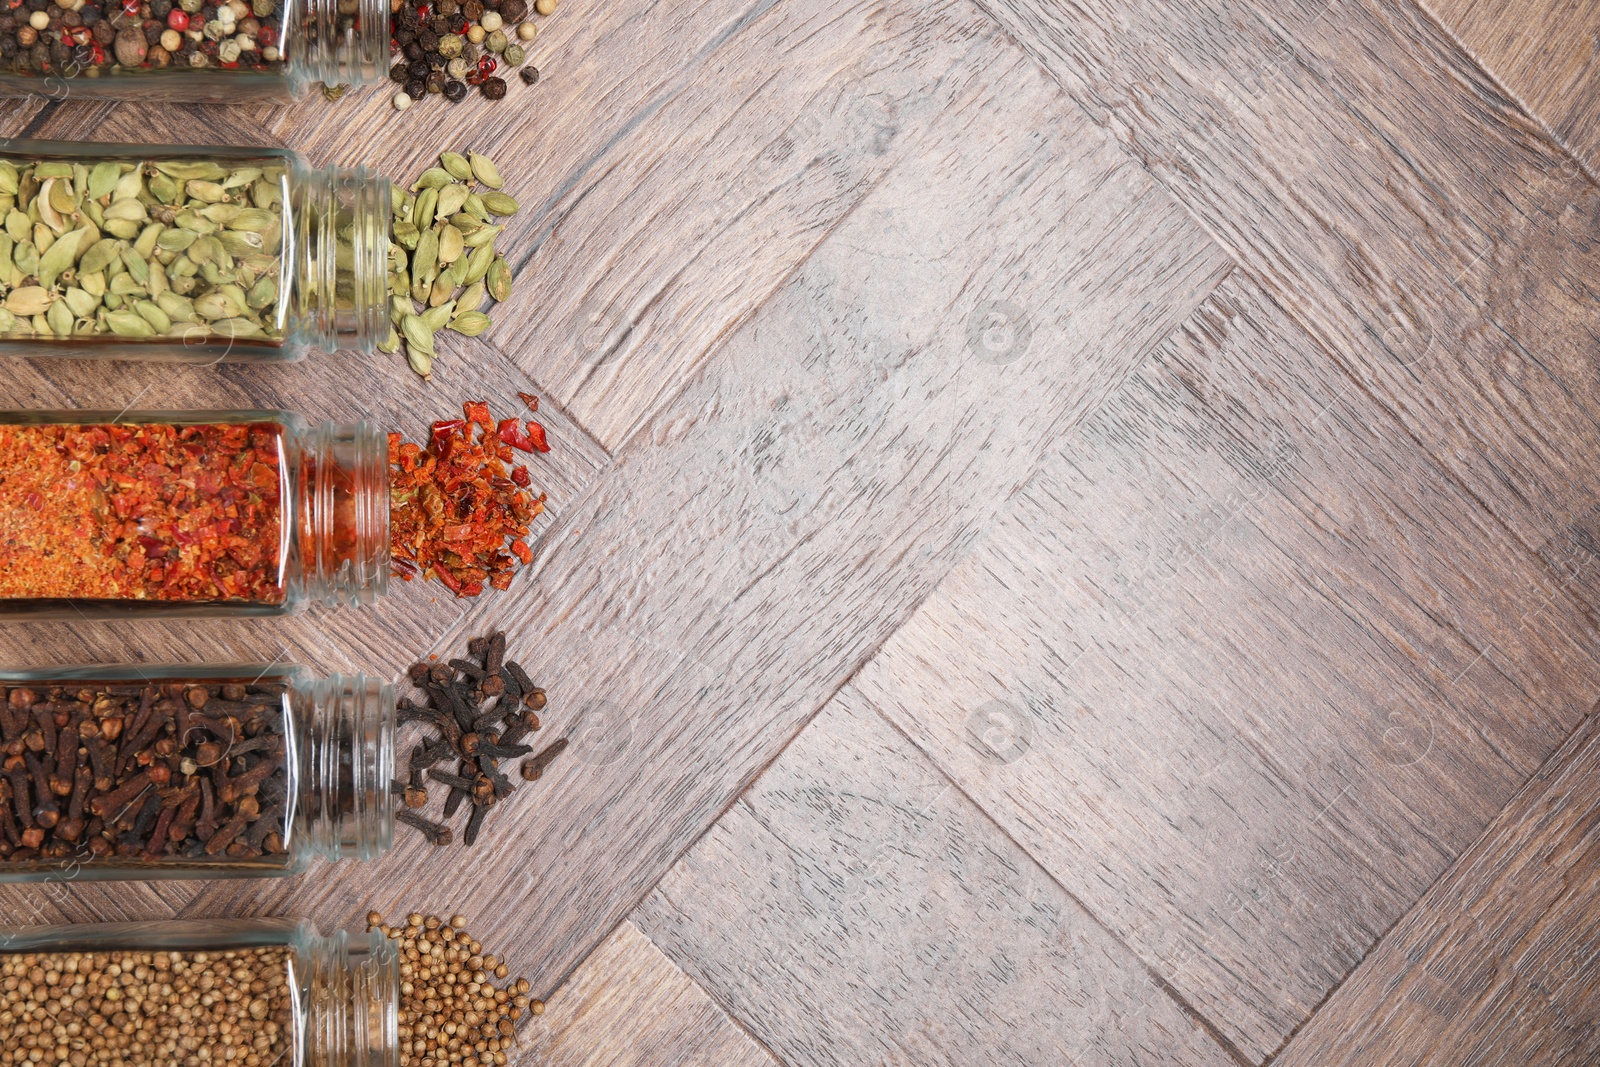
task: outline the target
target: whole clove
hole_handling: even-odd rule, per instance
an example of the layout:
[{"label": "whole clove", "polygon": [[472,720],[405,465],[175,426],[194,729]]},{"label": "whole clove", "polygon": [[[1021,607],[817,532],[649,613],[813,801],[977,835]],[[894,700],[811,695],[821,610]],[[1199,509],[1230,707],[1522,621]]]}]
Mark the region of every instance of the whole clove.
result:
[{"label": "whole clove", "polygon": [[290,861],[283,842],[289,837],[284,805],[289,783],[282,685],[207,682],[91,683],[64,680],[15,687],[0,700],[0,736],[6,744],[0,791],[0,866],[39,866],[62,863],[192,864],[198,861],[281,865]]},{"label": "whole clove", "polygon": [[[467,641],[468,657],[416,663],[406,675],[425,696],[425,702],[404,698],[399,702],[400,720],[434,732],[412,748],[407,782],[395,782],[391,790],[401,807],[396,820],[416,828],[436,844],[447,824],[426,819],[418,812],[430,799],[421,785],[425,779],[446,787],[443,804],[443,820],[455,819],[464,804],[471,806],[461,840],[468,846],[475,844],[486,822],[488,811],[511,795],[517,786],[499,767],[500,761],[527,756],[534,748],[523,740],[542,726],[534,707],[545,707],[544,693],[519,664],[507,659],[507,637],[502,631]],[[528,765],[544,769],[567,744],[561,739],[524,763],[523,778],[530,781]],[[437,766],[451,758],[457,763],[453,771]]]}]

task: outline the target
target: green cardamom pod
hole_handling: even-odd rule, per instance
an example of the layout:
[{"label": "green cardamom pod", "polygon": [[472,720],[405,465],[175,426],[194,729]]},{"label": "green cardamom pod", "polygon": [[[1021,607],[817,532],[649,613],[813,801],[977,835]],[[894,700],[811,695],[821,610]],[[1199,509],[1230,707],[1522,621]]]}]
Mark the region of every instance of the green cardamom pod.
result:
[{"label": "green cardamom pod", "polygon": [[400,338],[396,329],[392,325],[385,340],[379,342],[376,346],[378,350],[387,354],[394,354],[398,352],[400,348]]},{"label": "green cardamom pod", "polygon": [[99,298],[78,287],[70,287],[63,293],[63,300],[76,318],[86,319],[92,317],[99,305]]},{"label": "green cardamom pod", "polygon": [[71,163],[55,161],[37,163],[34,168],[34,176],[42,181],[49,178],[72,178],[73,170]]},{"label": "green cardamom pod", "polygon": [[438,277],[434,283],[427,301],[430,307],[436,307],[449,300],[457,285],[453,280],[446,271]]},{"label": "green cardamom pod", "polygon": [[462,210],[487,224],[491,220],[481,195],[475,193],[468,196],[463,205]]},{"label": "green cardamom pod", "polygon": [[63,239],[54,243],[39,259],[37,273],[39,285],[47,289],[53,286],[60,275],[73,267],[75,259],[74,253],[76,241]]},{"label": "green cardamom pod", "polygon": [[175,322],[186,322],[193,323],[199,321],[192,300],[175,292],[167,291],[155,296],[155,301],[162,311],[168,315],[169,319]]},{"label": "green cardamom pod", "polygon": [[493,162],[486,156],[476,153],[469,153],[469,161],[473,175],[480,183],[493,189],[500,189],[504,183]]},{"label": "green cardamom pod", "polygon": [[504,227],[496,225],[490,225],[484,227],[464,238],[464,246],[476,248],[493,242]]},{"label": "green cardamom pod", "polygon": [[67,337],[72,334],[74,322],[74,316],[68,304],[64,301],[58,301],[51,306],[46,314],[46,321],[52,333],[59,337]]},{"label": "green cardamom pod", "polygon": [[512,290],[512,275],[509,265],[503,256],[497,256],[489,269],[485,279],[489,293],[496,302],[503,302],[509,298]]},{"label": "green cardamom pod", "polygon": [[172,160],[155,164],[157,170],[181,181],[198,180],[218,181],[227,176],[227,171],[217,163],[209,161],[194,161]]},{"label": "green cardamom pod", "polygon": [[204,218],[221,226],[226,226],[239,216],[246,209],[236,203],[214,203],[199,209],[198,213]]},{"label": "green cardamom pod", "polygon": [[399,326],[409,348],[412,352],[419,352],[431,357],[435,354],[433,337],[434,331],[425,324],[420,317],[413,315],[406,315]]},{"label": "green cardamom pod", "polygon": [[454,304],[452,300],[430,308],[418,317],[430,331],[436,332],[444,328],[454,314]]},{"label": "green cardamom pod", "polygon": [[138,253],[136,249],[130,246],[122,249],[121,257],[130,274],[139,285],[143,286],[148,283],[150,269],[148,261]]},{"label": "green cardamom pod", "polygon": [[431,379],[432,356],[426,353],[408,350],[407,355],[408,364],[415,373],[427,380]]},{"label": "green cardamom pod", "polygon": [[459,212],[470,192],[468,186],[461,184],[450,184],[440,189],[435,213],[435,217],[449,217]]},{"label": "green cardamom pod", "polygon": [[13,262],[24,276],[36,276],[38,270],[40,258],[38,249],[30,242],[16,243],[13,255]]},{"label": "green cardamom pod", "polygon": [[156,244],[158,248],[173,252],[181,252],[189,248],[200,236],[195,230],[183,228],[171,228],[162,232],[157,239]]},{"label": "green cardamom pod", "polygon": [[142,256],[148,259],[154,256],[159,237],[166,229],[165,225],[159,222],[152,222],[143,229],[133,244],[133,248]]},{"label": "green cardamom pod", "polygon": [[120,296],[129,296],[133,295],[144,296],[149,296],[147,289],[136,281],[130,273],[125,272],[116,275],[111,279],[109,290],[112,294]]},{"label": "green cardamom pod", "polygon": [[467,261],[468,266],[463,280],[467,285],[484,280],[495,257],[495,251],[492,244],[485,244],[474,248]]},{"label": "green cardamom pod", "polygon": [[463,211],[449,217],[450,224],[458,229],[465,235],[476,232],[489,224]]},{"label": "green cardamom pod", "polygon": [[465,238],[461,231],[452,225],[446,224],[439,232],[437,253],[439,262],[446,264],[452,263],[461,256],[465,246]]},{"label": "green cardamom pod", "polygon": [[480,281],[468,285],[457,300],[457,314],[479,310],[486,293],[486,286]]},{"label": "green cardamom pod", "polygon": [[226,178],[222,182],[223,187],[227,189],[239,188],[253,183],[262,176],[263,172],[261,168],[241,168],[234,171]]},{"label": "green cardamom pod", "polygon": [[164,268],[159,262],[152,263],[147,283],[147,287],[152,300],[168,289],[169,285]]},{"label": "green cardamom pod", "polygon": [[485,208],[493,215],[502,217],[515,215],[519,209],[519,204],[514,198],[502,192],[495,191],[484,195],[483,200]]},{"label": "green cardamom pod", "polygon": [[432,189],[436,190],[452,183],[452,175],[447,171],[440,168],[429,168],[422,173],[413,188],[419,191]]},{"label": "green cardamom pod", "polygon": [[425,231],[431,227],[434,218],[438,196],[438,189],[426,189],[418,194],[416,210],[411,221],[421,230]]},{"label": "green cardamom pod", "polygon": [[134,311],[126,309],[112,310],[106,314],[106,323],[113,333],[122,337],[147,338],[155,336],[156,330],[148,321]]},{"label": "green cardamom pod", "polygon": [[230,192],[215,181],[199,180],[188,180],[185,185],[185,191],[189,197],[209,204],[223,202],[230,199]]},{"label": "green cardamom pod", "polygon": [[490,317],[485,313],[473,310],[458,314],[449,324],[449,328],[468,337],[476,337],[488,330],[492,323]]},{"label": "green cardamom pod", "polygon": [[227,295],[217,290],[213,290],[200,296],[193,301],[196,314],[209,321],[215,321],[229,318],[235,315],[236,309]]},{"label": "green cardamom pod", "polygon": [[105,209],[104,216],[108,223],[112,221],[125,221],[137,223],[143,223],[148,217],[148,213],[143,202],[137,199],[126,199],[113,202],[109,207]]},{"label": "green cardamom pod", "polygon": [[0,335],[5,335],[13,333],[17,330],[18,322],[17,317],[3,308],[0,308]]},{"label": "green cardamom pod", "polygon": [[103,227],[106,232],[116,237],[131,241],[135,239],[140,232],[141,228],[138,222],[130,220],[114,219],[107,219]]},{"label": "green cardamom pod", "polygon": [[159,173],[150,177],[149,186],[149,191],[160,203],[171,206],[177,202],[181,194],[181,188],[175,180],[167,175]]},{"label": "green cardamom pod", "polygon": [[279,223],[279,216],[274,212],[262,209],[248,208],[242,210],[226,225],[232,229],[263,235]]},{"label": "green cardamom pod", "polygon": [[105,295],[107,288],[106,278],[102,272],[81,273],[81,267],[78,279],[80,287],[92,297],[98,300]]},{"label": "green cardamom pod", "polygon": [[133,302],[133,310],[154,327],[157,333],[164,334],[169,333],[173,325],[170,318],[156,303],[146,300]]},{"label": "green cardamom pod", "polygon": [[17,194],[19,190],[19,174],[17,168],[8,161],[0,160],[0,191],[13,195]]},{"label": "green cardamom pod", "polygon": [[264,237],[258,233],[227,230],[215,236],[225,251],[234,256],[247,256],[262,250],[264,243]]},{"label": "green cardamom pod", "polygon": [[108,196],[114,189],[122,174],[119,164],[108,160],[95,165],[90,174],[87,187],[89,197],[96,199]]},{"label": "green cardamom pod", "polygon": [[430,287],[437,273],[438,257],[440,242],[439,235],[434,231],[430,230],[423,233],[419,239],[417,247],[412,259],[411,273],[415,283]]},{"label": "green cardamom pod", "polygon": [[397,221],[392,228],[392,234],[396,242],[403,248],[409,251],[415,249],[421,233],[420,229],[412,223],[407,221]]},{"label": "green cardamom pod", "polygon": [[248,319],[235,317],[210,322],[210,331],[222,337],[239,338],[249,338],[262,336],[263,332],[262,327],[257,323]]},{"label": "green cardamom pod", "polygon": [[451,176],[460,181],[468,181],[474,176],[469,161],[459,153],[446,151],[440,155],[440,164]]},{"label": "green cardamom pod", "polygon": [[276,303],[277,297],[277,290],[276,279],[270,277],[263,277],[256,281],[246,293],[246,303],[251,309],[262,310]]},{"label": "green cardamom pod", "polygon": [[33,224],[27,215],[14,209],[6,215],[5,230],[16,242],[23,242],[31,239]]}]

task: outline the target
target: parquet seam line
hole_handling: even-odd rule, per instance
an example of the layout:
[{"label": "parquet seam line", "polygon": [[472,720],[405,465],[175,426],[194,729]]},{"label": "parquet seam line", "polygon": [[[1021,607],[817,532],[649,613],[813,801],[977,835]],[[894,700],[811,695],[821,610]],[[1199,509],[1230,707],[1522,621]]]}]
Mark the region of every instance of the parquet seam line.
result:
[{"label": "parquet seam line", "polygon": [[1518,108],[1551,143],[1555,145],[1575,164],[1591,183],[1600,184],[1600,177],[1570,146],[1519,93],[1514,90],[1483,62],[1449,25],[1439,18],[1429,5],[1422,0],[1415,0],[1415,5],[1425,19],[1450,41],[1481,75]]},{"label": "parquet seam line", "polygon": [[1213,1022],[1185,998],[1081,898],[1068,887],[1007,829],[995,820],[988,810],[923,746],[880,708],[877,702],[863,692],[860,698],[870,706],[875,715],[913,748],[955,794],[964,800],[981,818],[995,836],[1006,841],[1038,869],[1040,873],[1080,910],[1109,938],[1118,945],[1183,1014],[1191,1018],[1226,1053],[1241,1067],[1257,1067]]},{"label": "parquet seam line", "polygon": [[1360,968],[1398,929],[1416,914],[1427,897],[1458,875],[1464,858],[1501,831],[1501,824],[1513,808],[1525,802],[1532,793],[1542,789],[1550,779],[1547,775],[1558,761],[1566,761],[1571,754],[1567,751],[1577,736],[1590,726],[1596,714],[1600,712],[1600,703],[1596,703],[1541,764],[1508,799],[1479,835],[1456,855],[1452,861],[1419,895],[1409,908],[1394,920],[1308,1014],[1262,1062],[1260,1067],[1271,1067],[1289,1047],[1297,1036],[1318,1016],[1339,990],[1345,987]]}]

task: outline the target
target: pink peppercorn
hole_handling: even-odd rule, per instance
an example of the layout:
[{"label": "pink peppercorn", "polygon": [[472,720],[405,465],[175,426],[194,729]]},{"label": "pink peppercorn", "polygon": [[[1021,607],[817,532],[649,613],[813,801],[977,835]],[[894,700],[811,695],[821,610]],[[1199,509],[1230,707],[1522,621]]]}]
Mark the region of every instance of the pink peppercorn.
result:
[{"label": "pink peppercorn", "polygon": [[181,33],[188,29],[190,20],[188,14],[179,8],[175,7],[167,15],[167,23],[170,28]]}]

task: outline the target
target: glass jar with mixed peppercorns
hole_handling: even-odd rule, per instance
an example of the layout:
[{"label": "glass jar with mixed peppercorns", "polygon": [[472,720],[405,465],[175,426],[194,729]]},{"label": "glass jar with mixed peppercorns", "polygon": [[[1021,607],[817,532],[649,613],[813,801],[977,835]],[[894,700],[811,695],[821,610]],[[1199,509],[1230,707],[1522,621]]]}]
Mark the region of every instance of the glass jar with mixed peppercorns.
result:
[{"label": "glass jar with mixed peppercorns", "polygon": [[297,360],[312,350],[350,349],[371,352],[389,334],[388,265],[393,186],[361,168],[312,170],[295,153],[282,149],[151,146],[20,140],[0,145],[0,355],[176,359],[194,362]]},{"label": "glass jar with mixed peppercorns", "polygon": [[271,877],[302,872],[312,857],[370,859],[392,847],[395,701],[392,686],[362,675],[318,677],[301,667],[249,665],[196,666],[65,667],[0,673],[0,882]]},{"label": "glass jar with mixed peppercorns", "polygon": [[382,78],[391,46],[389,0],[68,0],[23,0],[0,16],[0,94],[192,101],[284,100],[302,96],[316,83],[361,85]]},{"label": "glass jar with mixed peppercorns", "polygon": [[273,411],[121,412],[0,412],[0,617],[79,618],[156,614],[191,616],[254,616],[294,614],[309,603],[366,604],[386,592],[391,565],[388,436],[366,423],[311,425],[298,415]]},{"label": "glass jar with mixed peppercorns", "polygon": [[0,1067],[61,1067],[112,1063],[127,1067],[172,1067],[179,1064],[273,1064],[282,1067],[400,1067],[401,971],[398,943],[379,930],[322,936],[308,920],[265,918],[0,928],[0,989],[12,991],[0,997]]}]

